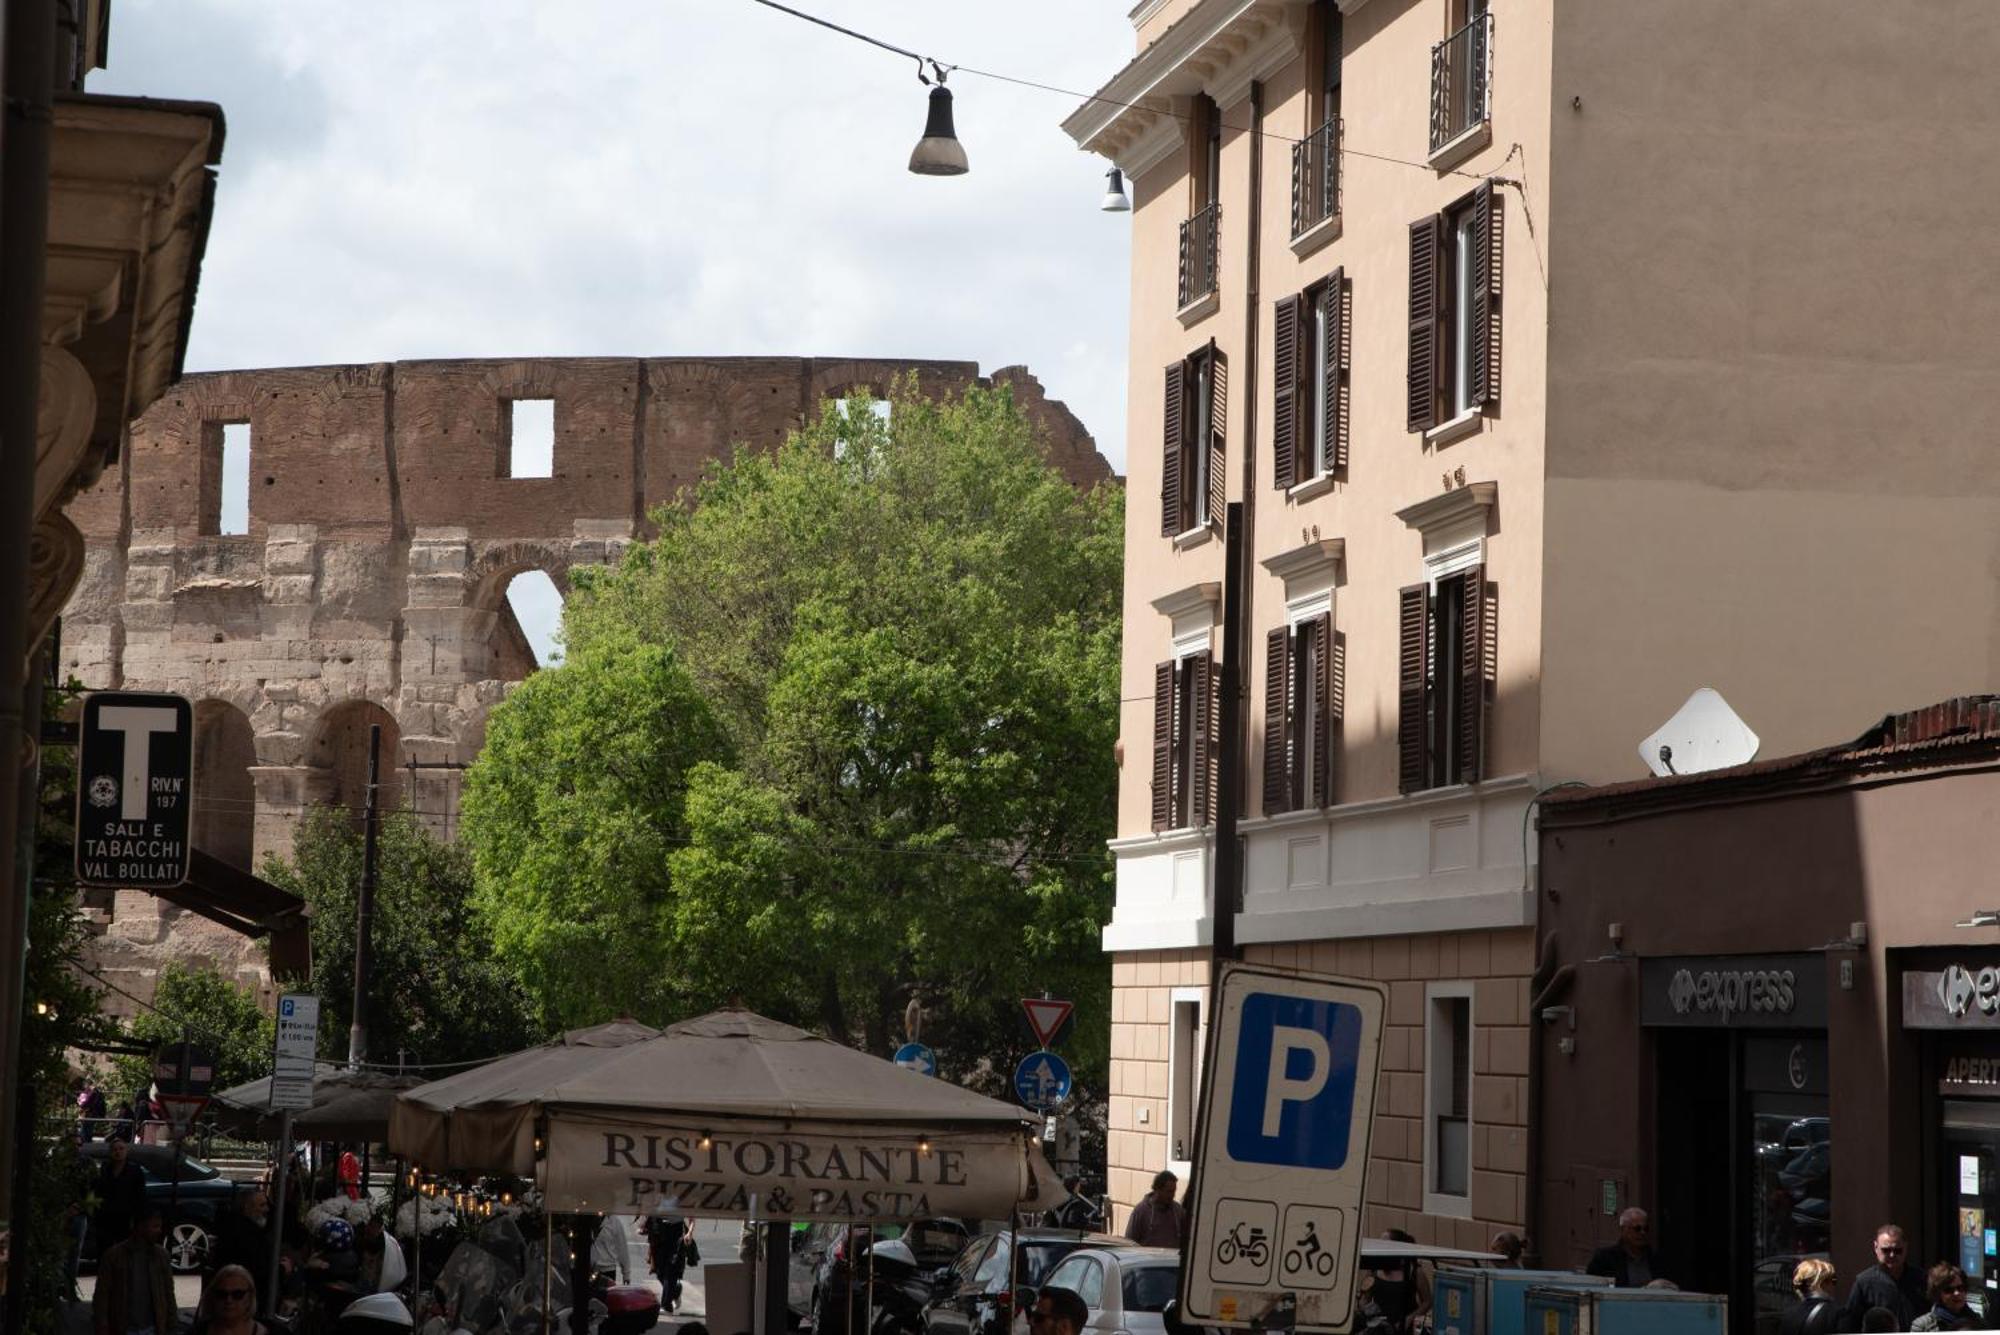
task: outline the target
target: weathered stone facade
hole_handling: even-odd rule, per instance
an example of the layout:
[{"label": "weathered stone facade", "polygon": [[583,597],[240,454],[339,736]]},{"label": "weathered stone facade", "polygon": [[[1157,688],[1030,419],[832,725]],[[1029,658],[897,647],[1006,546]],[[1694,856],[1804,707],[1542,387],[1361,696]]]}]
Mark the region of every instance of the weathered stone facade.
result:
[{"label": "weathered stone facade", "polygon": [[[455,824],[462,768],[478,752],[489,711],[535,662],[504,596],[514,575],[540,568],[563,590],[572,567],[609,562],[646,530],[646,514],[696,480],[707,461],[739,444],[772,447],[829,399],[859,389],[882,395],[891,381],[913,372],[923,393],[943,395],[982,380],[972,362],[779,358],[583,358],[412,362],[213,373],[186,377],[134,424],[125,458],[68,511],[87,540],[85,573],[62,622],[62,669],[89,687],[174,691],[197,704],[197,845],[243,868],[288,847],[296,818],[309,803],[361,804],[370,723],[383,725],[386,805],[408,806],[444,833]],[[255,948],[145,895],[123,892],[94,908],[108,919],[98,965],[144,996],[159,960],[191,957],[257,976]],[[1112,477],[1080,422],[1021,367],[995,372],[1043,433],[1051,460],[1081,486]],[[550,477],[508,477],[510,400],[553,399],[556,437]],[[248,532],[220,532],[224,425],[249,425]]]}]

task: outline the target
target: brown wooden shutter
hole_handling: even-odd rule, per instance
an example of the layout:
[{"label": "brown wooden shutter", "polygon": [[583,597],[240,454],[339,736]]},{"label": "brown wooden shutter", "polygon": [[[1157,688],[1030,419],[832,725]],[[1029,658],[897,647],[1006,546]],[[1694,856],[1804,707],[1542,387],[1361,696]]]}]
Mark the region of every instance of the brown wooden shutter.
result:
[{"label": "brown wooden shutter", "polygon": [[1400,590],[1398,747],[1399,751],[1399,788],[1405,794],[1428,788],[1426,684],[1425,668],[1428,631],[1428,586],[1416,585]]},{"label": "brown wooden shutter", "polygon": [[1451,740],[1456,752],[1457,782],[1474,783],[1481,779],[1487,690],[1485,593],[1483,567],[1476,566],[1460,575],[1462,602],[1461,654],[1457,716],[1457,736]]},{"label": "brown wooden shutter", "polygon": [[1436,424],[1442,365],[1443,295],[1440,256],[1444,221],[1440,215],[1430,215],[1410,225],[1410,280],[1407,418],[1409,431],[1427,430]]},{"label": "brown wooden shutter", "polygon": [[1209,347],[1209,363],[1211,378],[1211,421],[1207,424],[1208,436],[1206,442],[1209,452],[1208,482],[1209,498],[1209,522],[1220,530],[1226,513],[1227,476],[1226,437],[1227,372],[1226,359],[1211,339]]},{"label": "brown wooden shutter", "polygon": [[1152,789],[1152,827],[1156,832],[1172,828],[1174,807],[1172,787],[1173,782],[1174,662],[1170,660],[1156,665],[1154,700],[1154,723]]},{"label": "brown wooden shutter", "polygon": [[1314,671],[1312,687],[1314,698],[1313,772],[1310,778],[1310,803],[1322,807],[1330,805],[1331,783],[1333,768],[1331,753],[1332,715],[1331,667],[1334,641],[1331,612],[1319,615],[1312,624],[1314,640]]},{"label": "brown wooden shutter", "polygon": [[1274,391],[1273,442],[1274,488],[1285,490],[1300,480],[1294,459],[1302,442],[1299,430],[1299,367],[1302,351],[1300,310],[1306,303],[1301,296],[1287,296],[1276,301],[1273,346]]},{"label": "brown wooden shutter", "polygon": [[1205,650],[1186,659],[1186,688],[1190,704],[1189,790],[1190,794],[1187,825],[1204,826],[1211,820],[1214,801],[1213,779],[1216,756],[1216,717],[1211,654]]},{"label": "brown wooden shutter", "polygon": [[1161,491],[1162,514],[1161,527],[1162,536],[1172,537],[1182,531],[1182,467],[1185,418],[1186,362],[1169,363],[1165,373],[1163,460]]},{"label": "brown wooden shutter", "polygon": [[1344,269],[1336,269],[1327,281],[1328,339],[1323,373],[1328,387],[1326,436],[1328,443],[1329,471],[1346,470],[1348,463],[1345,393],[1345,374],[1348,364],[1349,337]]},{"label": "brown wooden shutter", "polygon": [[1268,815],[1290,810],[1288,787],[1289,765],[1288,710],[1289,692],[1290,632],[1288,627],[1280,627],[1267,632],[1263,785],[1262,811]]},{"label": "brown wooden shutter", "polygon": [[1501,307],[1503,234],[1504,230],[1502,199],[1489,180],[1475,190],[1472,205],[1472,291],[1470,295],[1470,391],[1473,402],[1496,407],[1500,399]]}]

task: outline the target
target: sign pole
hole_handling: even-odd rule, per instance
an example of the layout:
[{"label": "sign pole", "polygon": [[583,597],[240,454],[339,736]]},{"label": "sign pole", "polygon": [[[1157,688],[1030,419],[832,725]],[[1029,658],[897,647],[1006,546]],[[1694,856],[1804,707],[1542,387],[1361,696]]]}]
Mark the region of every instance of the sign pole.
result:
[{"label": "sign pole", "polygon": [[275,1317],[278,1313],[280,1262],[287,1202],[285,1193],[292,1140],[292,1110],[287,1108],[282,1111],[277,1145],[272,1205],[267,1212],[267,1226],[270,1230],[265,1293],[265,1316]]}]

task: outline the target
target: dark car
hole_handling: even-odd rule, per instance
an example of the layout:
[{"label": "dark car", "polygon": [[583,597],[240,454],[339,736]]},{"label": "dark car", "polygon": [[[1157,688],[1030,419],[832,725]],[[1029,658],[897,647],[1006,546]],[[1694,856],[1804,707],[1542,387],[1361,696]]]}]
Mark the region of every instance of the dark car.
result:
[{"label": "dark car", "polygon": [[[219,1218],[235,1207],[239,1185],[205,1162],[175,1152],[169,1146],[137,1145],[131,1147],[128,1161],[143,1170],[147,1200],[161,1209],[166,1227],[163,1242],[175,1272],[197,1272],[204,1266],[216,1243]],[[79,1148],[95,1179],[109,1153],[107,1141],[92,1141]],[[93,1266],[100,1249],[120,1239],[101,1240],[95,1237],[94,1223],[86,1232],[82,1250],[83,1264]]]},{"label": "dark car", "polygon": [[[938,1283],[937,1295],[925,1312],[926,1335],[1014,1335],[1025,1330],[1025,1315],[1014,1312],[1013,1292],[1020,1287],[1037,1287],[1058,1262],[1079,1248],[1130,1249],[1137,1245],[1121,1237],[1045,1227],[983,1235],[968,1244]],[[1011,1238],[1019,1247],[1019,1262],[1013,1262]]]}]

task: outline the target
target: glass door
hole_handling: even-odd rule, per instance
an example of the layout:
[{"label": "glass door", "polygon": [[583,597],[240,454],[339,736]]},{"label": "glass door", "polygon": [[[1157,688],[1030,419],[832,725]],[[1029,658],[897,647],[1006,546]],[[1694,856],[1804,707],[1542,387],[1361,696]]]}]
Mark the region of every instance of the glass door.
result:
[{"label": "glass door", "polygon": [[1948,1204],[1942,1237],[1954,1240],[1954,1259],[1968,1278],[1968,1302],[1986,1321],[2000,1306],[2000,1274],[1996,1274],[1996,1263],[2000,1263],[2000,1246],[1996,1246],[1996,1229],[2000,1229],[2000,1102],[1974,1099],[1943,1101],[1943,1129],[1940,1141],[1941,1200]]}]

